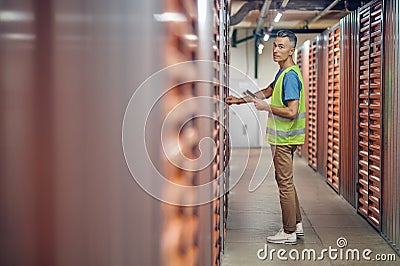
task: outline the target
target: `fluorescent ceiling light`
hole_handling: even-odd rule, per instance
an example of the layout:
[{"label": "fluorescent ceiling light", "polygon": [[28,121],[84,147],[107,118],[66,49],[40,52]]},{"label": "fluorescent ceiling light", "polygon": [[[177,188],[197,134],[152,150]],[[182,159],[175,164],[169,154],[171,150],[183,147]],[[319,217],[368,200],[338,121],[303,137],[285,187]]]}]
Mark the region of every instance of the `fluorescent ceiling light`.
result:
[{"label": "fluorescent ceiling light", "polygon": [[3,33],[5,34],[0,34],[0,39],[12,40],[17,41],[31,41],[35,39],[35,35],[22,33]]},{"label": "fluorescent ceiling light", "polygon": [[181,13],[167,12],[160,14],[154,14],[154,19],[155,17],[156,21],[163,22],[186,22],[187,20],[185,16]]},{"label": "fluorescent ceiling light", "polygon": [[279,22],[282,16],[282,13],[278,12],[275,17],[274,20],[275,23]]},{"label": "fluorescent ceiling light", "polygon": [[258,46],[258,54],[262,54],[264,46],[262,43],[259,43]]},{"label": "fluorescent ceiling light", "polygon": [[264,36],[263,40],[266,42],[269,40],[270,36],[270,34],[266,33]]},{"label": "fluorescent ceiling light", "polygon": [[191,34],[187,34],[183,35],[184,38],[191,41],[197,41],[198,39],[197,35]]},{"label": "fluorescent ceiling light", "polygon": [[34,18],[32,13],[15,11],[0,11],[0,21],[9,22],[18,22],[33,21],[33,17]]}]

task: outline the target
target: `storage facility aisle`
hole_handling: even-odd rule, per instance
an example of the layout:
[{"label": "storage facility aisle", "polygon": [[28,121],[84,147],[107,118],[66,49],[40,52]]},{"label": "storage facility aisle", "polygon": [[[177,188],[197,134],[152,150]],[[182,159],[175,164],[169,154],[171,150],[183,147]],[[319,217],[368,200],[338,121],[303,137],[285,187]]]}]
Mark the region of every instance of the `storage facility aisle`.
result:
[{"label": "storage facility aisle", "polygon": [[[297,240],[297,245],[266,244],[266,236],[273,234],[281,227],[281,219],[277,186],[274,179],[274,172],[273,167],[268,171],[272,158],[269,148],[262,149],[250,149],[248,163],[240,181],[230,193],[225,250],[222,260],[222,265],[283,265],[295,263],[301,265],[395,265],[400,259],[380,235],[369,225],[367,221],[357,214],[356,210],[329,187],[320,175],[312,170],[303,159],[296,155],[294,165],[295,182],[299,197],[302,213],[305,238]],[[240,175],[241,169],[236,166],[247,159],[247,150],[241,149],[233,149],[230,163],[232,176]],[[266,178],[260,187],[253,192],[249,192],[248,186],[254,172],[256,180],[268,172]],[[366,254],[372,261],[363,260],[362,254],[365,249],[370,249],[371,253]],[[360,256],[360,261],[354,259],[350,253],[354,252],[356,258],[357,249]],[[279,258],[278,249],[285,249],[286,253],[281,253]],[[385,262],[376,262],[380,258],[386,258]],[[267,253],[259,249],[265,249]],[[315,250],[315,261],[313,256]],[[323,253],[323,249],[328,249]],[[286,256],[287,261],[283,261]]]}]

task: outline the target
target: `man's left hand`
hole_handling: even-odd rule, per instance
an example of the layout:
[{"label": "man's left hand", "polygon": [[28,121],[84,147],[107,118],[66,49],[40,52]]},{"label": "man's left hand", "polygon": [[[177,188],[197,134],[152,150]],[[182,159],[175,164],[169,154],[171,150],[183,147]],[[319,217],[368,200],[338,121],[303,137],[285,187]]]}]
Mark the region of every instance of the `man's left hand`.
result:
[{"label": "man's left hand", "polygon": [[263,100],[259,99],[253,99],[254,104],[257,110],[262,111],[266,111],[271,112],[271,108],[269,104]]}]

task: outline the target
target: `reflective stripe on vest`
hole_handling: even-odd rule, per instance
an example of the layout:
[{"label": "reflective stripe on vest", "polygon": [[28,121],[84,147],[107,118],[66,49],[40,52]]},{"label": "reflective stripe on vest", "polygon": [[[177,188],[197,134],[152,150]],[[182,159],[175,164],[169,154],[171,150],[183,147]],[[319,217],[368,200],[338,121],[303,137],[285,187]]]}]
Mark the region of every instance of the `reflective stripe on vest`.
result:
[{"label": "reflective stripe on vest", "polygon": [[288,132],[276,130],[276,131],[271,130],[273,129],[267,128],[267,134],[273,134],[280,137],[291,137],[302,134],[305,134],[305,128],[294,130],[288,131]]},{"label": "reflective stripe on vest", "polygon": [[282,95],[283,79],[285,74],[292,70],[298,75],[301,85],[298,114],[295,119],[291,119],[275,115],[270,112],[267,124],[267,133],[266,138],[269,143],[276,145],[296,145],[303,144],[305,139],[306,108],[305,107],[304,86],[302,77],[298,66],[294,65],[285,69],[280,75],[277,80],[271,97],[271,105],[279,107],[286,107],[282,101]]}]

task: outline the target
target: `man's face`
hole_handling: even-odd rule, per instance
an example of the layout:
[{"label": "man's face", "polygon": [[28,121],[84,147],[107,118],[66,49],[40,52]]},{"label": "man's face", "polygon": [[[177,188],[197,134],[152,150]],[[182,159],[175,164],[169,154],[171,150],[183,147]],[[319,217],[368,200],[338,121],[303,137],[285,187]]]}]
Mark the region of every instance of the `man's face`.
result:
[{"label": "man's face", "polygon": [[280,62],[287,60],[287,58],[293,54],[295,49],[291,47],[290,41],[288,37],[277,37],[274,42],[273,45],[273,59],[274,61],[279,63]]}]

